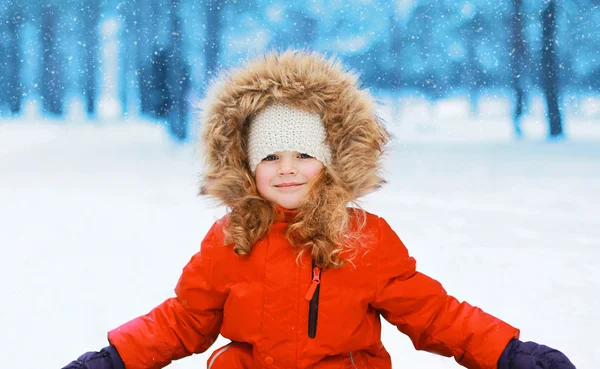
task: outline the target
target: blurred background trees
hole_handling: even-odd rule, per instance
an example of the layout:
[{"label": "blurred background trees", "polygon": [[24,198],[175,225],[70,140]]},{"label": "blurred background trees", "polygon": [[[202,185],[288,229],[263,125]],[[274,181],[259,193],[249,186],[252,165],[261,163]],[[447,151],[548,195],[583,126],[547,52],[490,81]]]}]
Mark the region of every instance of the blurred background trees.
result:
[{"label": "blurred background trees", "polygon": [[[500,91],[513,97],[512,119],[516,137],[522,135],[521,122],[533,93],[544,96],[550,137],[559,138],[564,135],[564,96],[597,95],[600,88],[600,33],[597,26],[600,22],[599,2],[594,0],[505,0],[492,2],[480,0],[388,0],[368,1],[316,0],[308,2],[269,0],[234,1],[230,0],[114,0],[48,1],[0,0],[0,115],[19,117],[27,103],[35,102],[43,114],[59,118],[65,117],[73,100],[80,101],[88,118],[143,116],[165,123],[174,140],[185,141],[189,135],[191,97],[201,97],[210,80],[222,69],[239,64],[245,58],[269,49],[304,48],[339,56],[346,64],[360,73],[362,83],[373,90],[402,95],[421,95],[432,101],[459,95],[467,96],[472,114],[479,114],[479,97],[483,91]],[[117,49],[112,49],[108,43],[110,33],[116,33]],[[116,65],[115,78],[108,72],[112,59]]]}]

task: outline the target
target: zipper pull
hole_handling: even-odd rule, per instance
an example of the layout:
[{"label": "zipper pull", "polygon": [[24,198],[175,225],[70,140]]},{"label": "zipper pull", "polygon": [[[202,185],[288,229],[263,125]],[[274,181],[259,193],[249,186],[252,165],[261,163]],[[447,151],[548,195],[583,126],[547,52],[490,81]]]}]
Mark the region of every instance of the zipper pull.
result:
[{"label": "zipper pull", "polygon": [[321,271],[319,267],[314,267],[313,270],[313,275],[312,282],[305,296],[305,299],[309,301],[313,299],[312,298],[316,290],[316,289],[320,283],[320,275]]}]

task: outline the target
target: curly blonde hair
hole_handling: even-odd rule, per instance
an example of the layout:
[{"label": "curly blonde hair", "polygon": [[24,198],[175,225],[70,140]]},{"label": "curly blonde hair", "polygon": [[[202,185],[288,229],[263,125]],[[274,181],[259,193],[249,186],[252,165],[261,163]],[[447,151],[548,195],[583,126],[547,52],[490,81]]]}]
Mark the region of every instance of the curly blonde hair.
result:
[{"label": "curly blonde hair", "polygon": [[[309,252],[316,265],[322,268],[339,268],[356,255],[360,244],[360,234],[365,222],[365,214],[342,184],[340,179],[331,171],[324,167],[316,179],[308,194],[287,227],[286,237],[292,246],[300,249],[299,258],[303,252]],[[233,245],[234,252],[239,255],[249,255],[255,243],[266,236],[271,226],[280,215],[276,205],[259,196],[253,176],[248,175],[248,195],[241,198],[235,206],[231,207],[225,232],[225,242]],[[344,251],[350,251],[344,259],[340,254]],[[348,208],[349,203],[355,204],[355,208]]]}]

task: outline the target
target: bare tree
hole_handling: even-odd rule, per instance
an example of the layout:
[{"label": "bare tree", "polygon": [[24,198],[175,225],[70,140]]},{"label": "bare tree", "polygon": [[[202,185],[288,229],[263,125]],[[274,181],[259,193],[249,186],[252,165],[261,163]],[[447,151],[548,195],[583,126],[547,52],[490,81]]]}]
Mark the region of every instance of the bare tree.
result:
[{"label": "bare tree", "polygon": [[172,7],[170,15],[171,21],[171,33],[170,44],[167,50],[167,61],[165,65],[167,81],[165,93],[168,95],[168,108],[166,116],[170,134],[177,140],[182,141],[186,139],[188,135],[188,108],[187,95],[190,87],[189,74],[189,67],[185,60],[183,47],[181,19],[178,14],[179,0],[171,0]]},{"label": "bare tree", "polygon": [[81,81],[86,102],[86,111],[89,117],[94,117],[96,113],[96,109],[98,85],[98,62],[99,36],[98,38],[100,12],[99,3],[95,0],[90,0],[80,5],[78,10],[83,22],[82,34],[83,38],[82,61],[83,68],[81,70]]},{"label": "bare tree", "polygon": [[141,102],[140,80],[138,76],[141,72],[141,46],[143,39],[141,29],[142,18],[141,13],[141,0],[131,0],[119,4],[119,16],[123,23],[120,52],[120,91],[119,93],[123,114],[127,114],[130,106],[140,106]]},{"label": "bare tree", "polygon": [[559,72],[557,48],[556,35],[556,0],[550,0],[542,13],[542,54],[541,58],[542,78],[543,89],[546,100],[547,110],[547,116],[549,124],[549,138],[560,138],[564,135],[563,131],[562,120],[559,104]]},{"label": "bare tree", "polygon": [[522,0],[513,0],[513,12],[511,21],[512,45],[512,50],[510,54],[510,64],[512,73],[511,80],[515,95],[515,103],[513,113],[513,123],[516,137],[522,137],[521,122],[524,111],[525,99],[526,99],[524,85],[523,87],[525,57],[526,53],[526,46],[523,34],[523,4]]},{"label": "bare tree", "polygon": [[2,63],[6,71],[0,77],[0,83],[2,87],[0,102],[0,107],[4,104],[8,105],[10,112],[15,114],[20,112],[22,105],[23,87],[21,79],[22,71],[21,65],[22,53],[20,35],[20,31],[24,24],[20,1],[9,3],[5,9],[3,9],[4,15],[0,19],[2,23],[0,26],[0,46]]},{"label": "bare tree", "polygon": [[41,25],[42,67],[40,93],[43,104],[43,111],[49,113],[59,116],[63,114],[65,89],[64,80],[64,64],[60,50],[60,46],[58,38],[58,14],[60,13],[54,5],[49,4],[42,4],[41,13]]},{"label": "bare tree", "polygon": [[216,71],[218,67],[218,60],[220,53],[220,37],[224,26],[223,23],[223,15],[225,0],[206,0],[206,37],[204,46],[205,60],[205,80],[208,81],[212,73]]}]

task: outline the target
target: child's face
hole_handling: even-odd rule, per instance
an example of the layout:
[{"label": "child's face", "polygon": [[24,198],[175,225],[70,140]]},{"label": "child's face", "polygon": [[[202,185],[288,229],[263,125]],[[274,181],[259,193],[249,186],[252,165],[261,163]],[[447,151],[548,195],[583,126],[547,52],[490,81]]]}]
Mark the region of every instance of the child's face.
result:
[{"label": "child's face", "polygon": [[301,205],[309,191],[316,178],[324,166],[320,161],[306,154],[288,151],[274,153],[268,156],[261,161],[257,167],[255,173],[255,179],[259,194],[264,198],[286,209],[296,209]]}]

